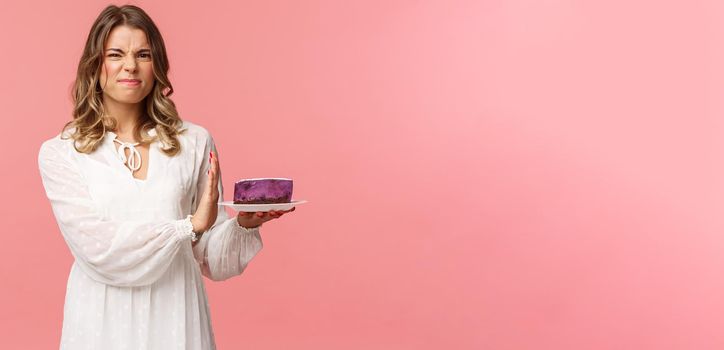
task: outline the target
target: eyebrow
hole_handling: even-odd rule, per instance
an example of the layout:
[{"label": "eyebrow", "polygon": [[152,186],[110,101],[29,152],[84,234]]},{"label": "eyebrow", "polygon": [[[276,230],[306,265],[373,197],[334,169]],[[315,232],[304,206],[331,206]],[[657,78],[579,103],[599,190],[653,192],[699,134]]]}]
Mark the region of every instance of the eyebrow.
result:
[{"label": "eyebrow", "polygon": [[[105,51],[115,51],[119,52],[124,53],[124,51],[118,48],[110,48]],[[151,50],[147,48],[143,48],[138,50],[137,53],[150,51]]]}]

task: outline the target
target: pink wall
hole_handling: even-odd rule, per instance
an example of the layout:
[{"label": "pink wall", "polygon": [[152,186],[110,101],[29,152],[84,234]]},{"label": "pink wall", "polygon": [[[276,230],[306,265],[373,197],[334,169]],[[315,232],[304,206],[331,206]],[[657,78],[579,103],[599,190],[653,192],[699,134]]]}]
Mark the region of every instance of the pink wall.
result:
[{"label": "pink wall", "polygon": [[[241,277],[223,283],[206,282],[219,349],[724,349],[724,98],[724,6],[718,1],[695,2],[532,0],[464,1],[309,1],[187,3],[138,1],[160,27],[168,46],[176,101],[183,118],[202,124],[216,137],[227,192],[236,177],[294,177],[296,197],[310,200],[294,213],[265,226],[265,248]],[[70,113],[69,89],[88,29],[106,1],[77,1],[73,3],[4,3],[0,16],[2,77],[0,145],[4,160],[0,219],[4,227],[0,299],[0,349],[49,349],[58,347],[66,278],[72,260],[56,226],[37,171],[36,157],[41,141],[55,135]]]}]

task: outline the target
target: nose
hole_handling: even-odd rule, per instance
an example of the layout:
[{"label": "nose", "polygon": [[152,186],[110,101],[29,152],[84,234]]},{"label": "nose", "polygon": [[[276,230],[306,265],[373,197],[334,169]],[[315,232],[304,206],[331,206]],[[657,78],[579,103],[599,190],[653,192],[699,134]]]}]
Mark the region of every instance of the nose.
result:
[{"label": "nose", "polygon": [[131,58],[130,59],[126,59],[126,60],[124,64],[124,70],[129,71],[134,71],[136,68],[136,64],[135,59]]}]

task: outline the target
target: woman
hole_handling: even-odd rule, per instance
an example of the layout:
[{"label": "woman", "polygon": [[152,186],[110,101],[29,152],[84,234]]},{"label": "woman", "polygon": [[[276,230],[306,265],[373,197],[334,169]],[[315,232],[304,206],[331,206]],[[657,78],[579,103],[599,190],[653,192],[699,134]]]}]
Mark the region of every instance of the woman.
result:
[{"label": "woman", "polygon": [[169,67],[163,40],[156,26],[144,11],[132,4],[120,7],[110,6],[103,10],[91,28],[78,68],[73,94],[74,101],[73,120],[66,124],[60,134],[41,145],[38,161],[43,183],[61,232],[75,259],[68,279],[61,344],[61,349],[214,349],[215,345],[202,275],[214,280],[224,280],[241,273],[262,247],[259,229],[263,223],[282,216],[285,212],[240,213],[231,219],[217,203],[224,195],[214,138],[201,126],[180,119],[170,96],[174,91],[167,77]]}]

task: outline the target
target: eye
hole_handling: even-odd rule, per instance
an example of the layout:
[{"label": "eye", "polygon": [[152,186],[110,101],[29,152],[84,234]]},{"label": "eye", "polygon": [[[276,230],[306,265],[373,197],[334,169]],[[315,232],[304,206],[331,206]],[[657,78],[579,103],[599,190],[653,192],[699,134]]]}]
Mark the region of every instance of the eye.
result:
[{"label": "eye", "polygon": [[[151,56],[150,54],[146,53],[142,53],[138,56],[145,58],[150,58]],[[109,56],[107,57],[120,57],[121,55],[117,53],[112,53],[107,55]]]}]

